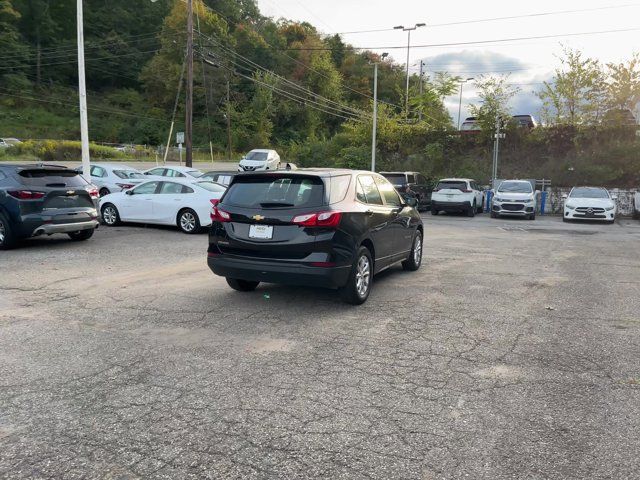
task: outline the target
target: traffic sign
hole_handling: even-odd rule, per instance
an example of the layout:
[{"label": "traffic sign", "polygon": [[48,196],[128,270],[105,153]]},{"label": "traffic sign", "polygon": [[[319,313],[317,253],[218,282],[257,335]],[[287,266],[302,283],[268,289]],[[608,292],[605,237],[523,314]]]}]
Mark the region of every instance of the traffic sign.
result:
[{"label": "traffic sign", "polygon": [[176,142],[177,144],[181,144],[185,143],[184,140],[185,133],[183,132],[176,132]]}]

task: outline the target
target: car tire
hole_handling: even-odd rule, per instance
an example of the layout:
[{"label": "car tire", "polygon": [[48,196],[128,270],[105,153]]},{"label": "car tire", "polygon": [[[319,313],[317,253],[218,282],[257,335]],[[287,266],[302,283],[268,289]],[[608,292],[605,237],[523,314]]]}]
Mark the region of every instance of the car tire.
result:
[{"label": "car tire", "polygon": [[528,215],[528,220],[532,221],[535,220],[536,216],[536,214],[535,213]]},{"label": "car tire", "polygon": [[75,232],[68,233],[68,235],[72,241],[84,241],[90,239],[93,235],[95,231],[95,229],[89,229],[87,230],[83,230]]},{"label": "car tire", "polygon": [[474,201],[473,205],[468,209],[467,208],[466,214],[467,216],[472,218],[475,217],[475,213],[477,208],[475,201]]},{"label": "car tire", "polygon": [[340,288],[340,294],[344,302],[354,305],[359,305],[365,302],[370,294],[373,278],[373,262],[370,251],[366,247],[362,246],[357,251],[346,285]]},{"label": "car tire", "polygon": [[226,281],[231,288],[237,291],[246,292],[253,291],[256,289],[260,282],[256,281],[250,281],[226,277]]},{"label": "car tire", "polygon": [[481,214],[483,213],[484,200],[481,205],[477,207],[476,212],[476,213]]},{"label": "car tire", "polygon": [[103,197],[111,193],[108,188],[104,187],[99,190],[99,196],[102,197]]},{"label": "car tire", "polygon": [[120,222],[119,213],[116,206],[110,203],[107,203],[102,207],[101,212],[102,220],[104,224],[110,227],[113,226],[117,226]]},{"label": "car tire", "polygon": [[7,250],[13,248],[16,244],[18,239],[14,231],[7,218],[4,214],[0,213],[0,250]]},{"label": "car tire", "polygon": [[570,220],[565,217],[563,217],[563,221],[564,223],[568,223],[569,221]]},{"label": "car tire", "polygon": [[404,270],[409,271],[415,271],[419,269],[421,265],[422,261],[423,247],[423,238],[422,233],[418,230],[415,235],[411,251],[408,258],[402,262],[402,266]]},{"label": "car tire", "polygon": [[181,210],[178,214],[177,221],[177,225],[180,230],[184,233],[189,234],[194,234],[199,232],[201,227],[197,213],[193,210],[188,208]]},{"label": "car tire", "polygon": [[435,216],[437,216],[439,214],[439,210],[436,208],[435,208],[432,206],[430,210],[431,210],[431,214]]}]

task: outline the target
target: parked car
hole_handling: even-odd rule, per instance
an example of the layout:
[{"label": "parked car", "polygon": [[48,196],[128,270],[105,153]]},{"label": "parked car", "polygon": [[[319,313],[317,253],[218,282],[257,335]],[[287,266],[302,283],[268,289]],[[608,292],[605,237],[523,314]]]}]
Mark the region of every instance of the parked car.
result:
[{"label": "parked car", "polygon": [[614,223],[617,210],[616,201],[617,197],[611,196],[607,189],[599,187],[573,187],[569,195],[563,195],[563,199],[565,199],[563,221],[578,220],[600,220]]},{"label": "parked car", "polygon": [[0,148],[8,148],[10,146],[5,140],[0,138]]},{"label": "parked car", "polygon": [[640,219],[640,191],[639,191],[634,194],[634,207],[633,218],[638,219]]},{"label": "parked car", "polygon": [[516,216],[525,217],[530,220],[535,220],[537,203],[535,190],[530,182],[525,180],[504,180],[499,185],[491,201],[491,217],[496,218],[500,216]]},{"label": "parked car", "polygon": [[[91,183],[97,186],[99,190],[100,197],[113,193],[129,189],[145,181],[149,180],[149,178],[137,170],[128,166],[121,164],[114,164],[102,163],[98,164],[92,163],[90,169]],[[75,170],[81,173],[83,168],[81,165]]]},{"label": "parked car", "polygon": [[99,191],[87,182],[78,172],[65,167],[40,164],[32,165],[0,165],[0,249],[12,248],[20,239],[43,235],[65,233],[73,240],[80,241],[90,239],[98,225],[97,200]]},{"label": "parked car", "polygon": [[366,301],[370,292],[374,275],[399,262],[407,270],[417,270],[422,263],[423,225],[414,200],[405,201],[385,178],[373,172],[335,169],[298,169],[300,170],[245,174],[236,177],[219,203],[212,210],[213,222],[209,238],[208,263],[213,273],[225,277],[231,288],[241,291],[253,291],[260,282],[322,287],[339,289],[344,300],[355,305]]},{"label": "parked car", "polygon": [[467,117],[464,121],[460,127],[460,131],[463,133],[476,133],[481,131],[481,128],[476,117]]},{"label": "parked car", "polygon": [[180,178],[189,180],[198,178],[202,176],[203,172],[195,168],[183,166],[165,166],[161,167],[155,167],[141,172],[145,175],[163,177]]},{"label": "parked car", "polygon": [[101,198],[100,203],[100,210],[103,222],[108,226],[114,226],[122,222],[132,222],[163,225],[174,225],[187,234],[197,233],[203,227],[211,224],[210,213],[213,203],[218,201],[226,190],[224,186],[208,181],[191,181],[183,179],[168,179],[166,180],[150,180],[123,192],[113,193]]},{"label": "parked car", "polygon": [[208,180],[224,185],[228,186],[231,182],[238,173],[237,171],[229,172],[231,171],[211,171],[203,174],[199,179],[202,180]]},{"label": "parked car", "polygon": [[472,218],[477,213],[482,213],[485,199],[485,195],[481,188],[474,179],[448,178],[439,181],[431,196],[431,211],[433,215],[438,215],[439,211],[452,212],[463,212]]},{"label": "parked car", "polygon": [[19,139],[11,137],[7,137],[3,138],[0,138],[0,147],[8,147],[17,145],[22,143]]},{"label": "parked car", "polygon": [[398,192],[406,198],[411,197],[415,198],[418,203],[417,210],[425,210],[429,208],[431,203],[432,188],[424,175],[417,172],[381,172],[380,174],[392,183]]},{"label": "parked car", "polygon": [[253,149],[240,160],[238,167],[238,171],[257,171],[276,170],[281,167],[281,160],[279,155],[275,150],[263,149]]}]

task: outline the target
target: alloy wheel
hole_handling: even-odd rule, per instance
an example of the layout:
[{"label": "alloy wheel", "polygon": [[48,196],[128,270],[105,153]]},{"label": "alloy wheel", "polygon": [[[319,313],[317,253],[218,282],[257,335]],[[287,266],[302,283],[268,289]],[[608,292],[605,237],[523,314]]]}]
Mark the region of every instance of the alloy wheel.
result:
[{"label": "alloy wheel", "polygon": [[190,232],[194,230],[196,226],[196,220],[194,215],[190,212],[184,212],[180,218],[180,224],[182,229],[186,232]]},{"label": "alloy wheel", "polygon": [[108,206],[104,208],[103,213],[103,218],[104,222],[108,225],[113,225],[116,223],[117,219],[117,212],[116,212],[114,207]]},{"label": "alloy wheel", "polygon": [[1,219],[0,221],[0,245],[2,245],[4,243],[6,234],[5,226],[3,221]]},{"label": "alloy wheel", "polygon": [[364,297],[366,295],[369,288],[371,272],[369,259],[363,254],[358,261],[355,278],[356,280],[356,289],[360,297]]},{"label": "alloy wheel", "polygon": [[422,240],[420,235],[418,234],[415,239],[414,244],[414,262],[416,265],[420,265],[422,257]]}]

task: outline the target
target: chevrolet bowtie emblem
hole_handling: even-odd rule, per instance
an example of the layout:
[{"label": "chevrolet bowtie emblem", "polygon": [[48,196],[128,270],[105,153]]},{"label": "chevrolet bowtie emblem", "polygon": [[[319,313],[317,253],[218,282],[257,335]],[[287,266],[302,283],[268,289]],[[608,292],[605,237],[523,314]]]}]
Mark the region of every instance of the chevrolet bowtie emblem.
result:
[{"label": "chevrolet bowtie emblem", "polygon": [[75,194],[75,191],[74,190],[70,190],[65,193],[70,196]]},{"label": "chevrolet bowtie emblem", "polygon": [[265,219],[265,217],[258,214],[257,214],[252,217],[252,218],[257,221],[260,221]]}]

